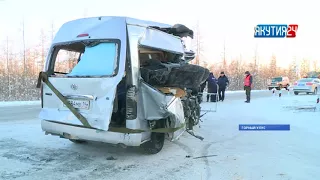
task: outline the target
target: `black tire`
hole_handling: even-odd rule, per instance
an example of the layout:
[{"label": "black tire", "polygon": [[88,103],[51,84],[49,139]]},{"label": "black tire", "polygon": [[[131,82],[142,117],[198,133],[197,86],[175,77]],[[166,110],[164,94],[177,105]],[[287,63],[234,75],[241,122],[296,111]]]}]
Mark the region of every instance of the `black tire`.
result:
[{"label": "black tire", "polygon": [[270,90],[274,89],[270,87],[268,89]]},{"label": "black tire", "polygon": [[[150,141],[143,143],[141,146],[143,149],[145,153],[150,154],[155,154],[159,153],[162,149],[164,145],[165,137],[165,133],[158,133],[152,132]],[[156,126],[156,128],[159,128],[164,127],[164,121],[160,121]]]},{"label": "black tire", "polygon": [[289,88],[289,83],[285,88],[285,90],[288,90]]},{"label": "black tire", "polygon": [[70,141],[77,144],[82,144],[87,142],[83,140],[82,140],[69,139]]},{"label": "black tire", "polygon": [[294,92],[295,96],[296,95],[300,94],[298,92]]},{"label": "black tire", "polygon": [[141,145],[141,146],[145,152],[145,153],[150,154],[155,154],[159,153],[162,149],[164,144],[165,137],[165,133],[156,133],[152,132],[151,136],[151,140]]},{"label": "black tire", "polygon": [[318,89],[316,88],[315,87],[313,94],[316,95],[318,93]]}]

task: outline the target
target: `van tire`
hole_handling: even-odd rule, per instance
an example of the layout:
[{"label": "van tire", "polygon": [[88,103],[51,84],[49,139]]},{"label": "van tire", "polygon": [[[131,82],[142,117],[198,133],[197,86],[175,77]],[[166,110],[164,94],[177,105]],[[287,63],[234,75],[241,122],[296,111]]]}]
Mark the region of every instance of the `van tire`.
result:
[{"label": "van tire", "polygon": [[298,92],[294,92],[295,96],[296,95],[300,94]]},{"label": "van tire", "polygon": [[317,86],[314,90],[313,94],[316,95],[318,91]]},{"label": "van tire", "polygon": [[[165,137],[165,133],[160,133],[152,132],[151,135],[150,141],[144,142],[146,143],[141,144],[141,148],[143,149],[145,153],[150,154],[155,154],[159,153],[162,149],[164,145]],[[164,121],[160,120],[157,124],[155,128],[160,128],[164,127]]]},{"label": "van tire", "polygon": [[151,140],[141,145],[141,146],[145,152],[145,153],[150,154],[155,154],[159,153],[162,149],[164,145],[165,135],[165,133],[156,133],[152,132],[151,135]]},{"label": "van tire", "polygon": [[288,83],[285,88],[285,90],[288,90],[290,85]]},{"label": "van tire", "polygon": [[83,140],[82,140],[69,139],[70,141],[77,144],[82,144],[87,142]]}]

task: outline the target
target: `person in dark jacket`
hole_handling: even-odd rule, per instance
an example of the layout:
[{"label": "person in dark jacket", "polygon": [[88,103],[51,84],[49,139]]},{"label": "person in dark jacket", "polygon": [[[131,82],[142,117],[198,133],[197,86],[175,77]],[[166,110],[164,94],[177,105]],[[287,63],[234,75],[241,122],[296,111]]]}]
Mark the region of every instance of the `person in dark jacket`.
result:
[{"label": "person in dark jacket", "polygon": [[246,71],[245,73],[244,84],[244,88],[246,95],[246,101],[244,102],[249,103],[250,103],[251,95],[251,91],[253,80],[253,79],[249,71]]},{"label": "person in dark jacket", "polygon": [[[208,79],[207,78],[208,89],[208,93],[212,93],[217,93],[217,81],[213,74],[214,73],[210,73]],[[210,95],[208,94],[207,97],[207,103],[209,100],[209,98],[211,102],[216,102],[216,94],[212,94]]]},{"label": "person in dark jacket", "polygon": [[220,75],[219,79],[218,77],[219,93],[219,101],[224,101],[225,96],[225,92],[226,88],[229,84],[229,81],[227,77],[225,76],[224,72],[221,72]]}]

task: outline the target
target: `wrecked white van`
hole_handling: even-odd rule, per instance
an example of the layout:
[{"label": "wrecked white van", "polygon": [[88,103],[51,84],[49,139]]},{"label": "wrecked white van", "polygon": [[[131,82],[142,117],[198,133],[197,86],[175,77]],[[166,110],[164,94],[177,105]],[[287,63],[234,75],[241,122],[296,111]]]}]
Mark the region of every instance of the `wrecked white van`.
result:
[{"label": "wrecked white van", "polygon": [[63,24],[55,36],[48,54],[44,70],[39,76],[38,86],[41,90],[42,109],[39,115],[42,129],[46,133],[69,139],[73,142],[79,143],[87,141],[95,141],[128,146],[141,146],[149,153],[157,153],[162,149],[165,137],[174,142],[183,132],[187,131],[192,135],[192,127],[199,123],[200,117],[200,106],[198,100],[198,87],[208,78],[209,70],[198,66],[187,63],[196,56],[192,51],[186,52],[182,38],[188,36],[193,38],[193,31],[183,25],[178,24],[173,26],[164,24],[125,17],[93,17],[74,20]]}]

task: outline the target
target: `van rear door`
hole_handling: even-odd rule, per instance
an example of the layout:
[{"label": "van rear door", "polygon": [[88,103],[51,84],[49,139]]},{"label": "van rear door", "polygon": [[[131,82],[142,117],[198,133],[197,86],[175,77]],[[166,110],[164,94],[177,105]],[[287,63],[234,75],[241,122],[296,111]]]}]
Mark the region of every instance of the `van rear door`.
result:
[{"label": "van rear door", "polygon": [[[103,130],[108,130],[113,108],[113,104],[117,86],[124,74],[125,57],[120,52],[122,43],[120,47],[120,40],[88,40],[86,41],[71,42],[55,46],[52,54],[48,62],[48,68],[49,80],[54,87],[67,99],[72,106],[86,118],[91,127]],[[82,124],[47,85],[43,83],[43,107],[39,116],[41,119],[82,126]]]}]

